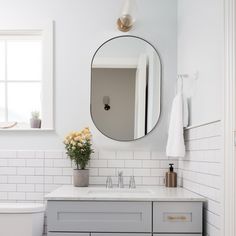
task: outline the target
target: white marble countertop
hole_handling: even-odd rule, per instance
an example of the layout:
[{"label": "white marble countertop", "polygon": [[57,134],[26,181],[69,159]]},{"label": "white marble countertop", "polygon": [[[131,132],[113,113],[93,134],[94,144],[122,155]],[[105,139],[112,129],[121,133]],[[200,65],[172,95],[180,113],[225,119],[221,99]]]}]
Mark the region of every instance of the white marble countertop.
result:
[{"label": "white marble countertop", "polygon": [[131,189],[125,188],[121,189],[117,188],[107,189],[104,187],[86,187],[82,188],[76,187],[70,185],[66,185],[58,188],[45,196],[45,199],[50,201],[53,200],[62,200],[71,201],[75,200],[86,201],[205,201],[206,199],[198,195],[186,190],[182,188],[177,188],[155,187],[138,187],[135,189]]}]

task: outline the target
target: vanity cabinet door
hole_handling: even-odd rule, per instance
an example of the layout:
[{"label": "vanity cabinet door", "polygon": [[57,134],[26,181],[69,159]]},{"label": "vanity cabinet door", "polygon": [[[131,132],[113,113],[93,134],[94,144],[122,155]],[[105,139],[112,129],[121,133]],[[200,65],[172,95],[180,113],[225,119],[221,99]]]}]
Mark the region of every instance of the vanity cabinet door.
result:
[{"label": "vanity cabinet door", "polygon": [[48,231],[51,232],[98,232],[115,232],[119,233],[123,232],[128,233],[134,233],[138,232],[143,233],[152,233],[152,202],[121,202],[83,201],[48,201],[47,209],[48,223]]},{"label": "vanity cabinet door", "polygon": [[203,207],[202,202],[153,202],[153,233],[161,233],[157,235],[161,235],[164,233],[168,233],[171,235],[171,233],[187,233],[191,235],[191,233],[200,234],[201,236],[202,230],[202,209]]}]

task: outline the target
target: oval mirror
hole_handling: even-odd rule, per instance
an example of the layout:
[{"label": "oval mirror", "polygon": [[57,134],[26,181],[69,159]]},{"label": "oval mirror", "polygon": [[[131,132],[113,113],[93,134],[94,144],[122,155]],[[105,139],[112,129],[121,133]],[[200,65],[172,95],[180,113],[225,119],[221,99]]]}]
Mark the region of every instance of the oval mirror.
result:
[{"label": "oval mirror", "polygon": [[91,115],[94,123],[99,130],[105,135],[113,139],[121,141],[131,141],[142,137],[149,133],[154,128],[158,121],[160,115],[161,91],[161,67],[160,58],[155,48],[148,42],[140,38],[132,36],[120,36],[111,39],[100,46],[93,57],[91,67]]}]

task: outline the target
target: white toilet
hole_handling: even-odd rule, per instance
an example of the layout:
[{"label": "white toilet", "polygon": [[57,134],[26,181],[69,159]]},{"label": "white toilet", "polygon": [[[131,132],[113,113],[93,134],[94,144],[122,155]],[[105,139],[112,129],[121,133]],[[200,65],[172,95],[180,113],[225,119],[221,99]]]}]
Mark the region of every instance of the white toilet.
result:
[{"label": "white toilet", "polygon": [[0,203],[0,236],[42,236],[43,233],[44,215],[45,208],[43,204],[25,203]]}]

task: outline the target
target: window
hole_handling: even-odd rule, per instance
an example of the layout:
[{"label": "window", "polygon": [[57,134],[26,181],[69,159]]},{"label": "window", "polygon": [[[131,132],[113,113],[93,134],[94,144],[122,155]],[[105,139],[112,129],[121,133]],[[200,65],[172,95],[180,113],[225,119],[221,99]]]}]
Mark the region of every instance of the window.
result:
[{"label": "window", "polygon": [[30,124],[31,112],[36,111],[40,113],[40,118],[42,121],[42,129],[53,129],[53,110],[52,71],[52,30],[45,29],[35,30],[0,30],[0,122],[17,122],[16,129],[30,129]]}]

